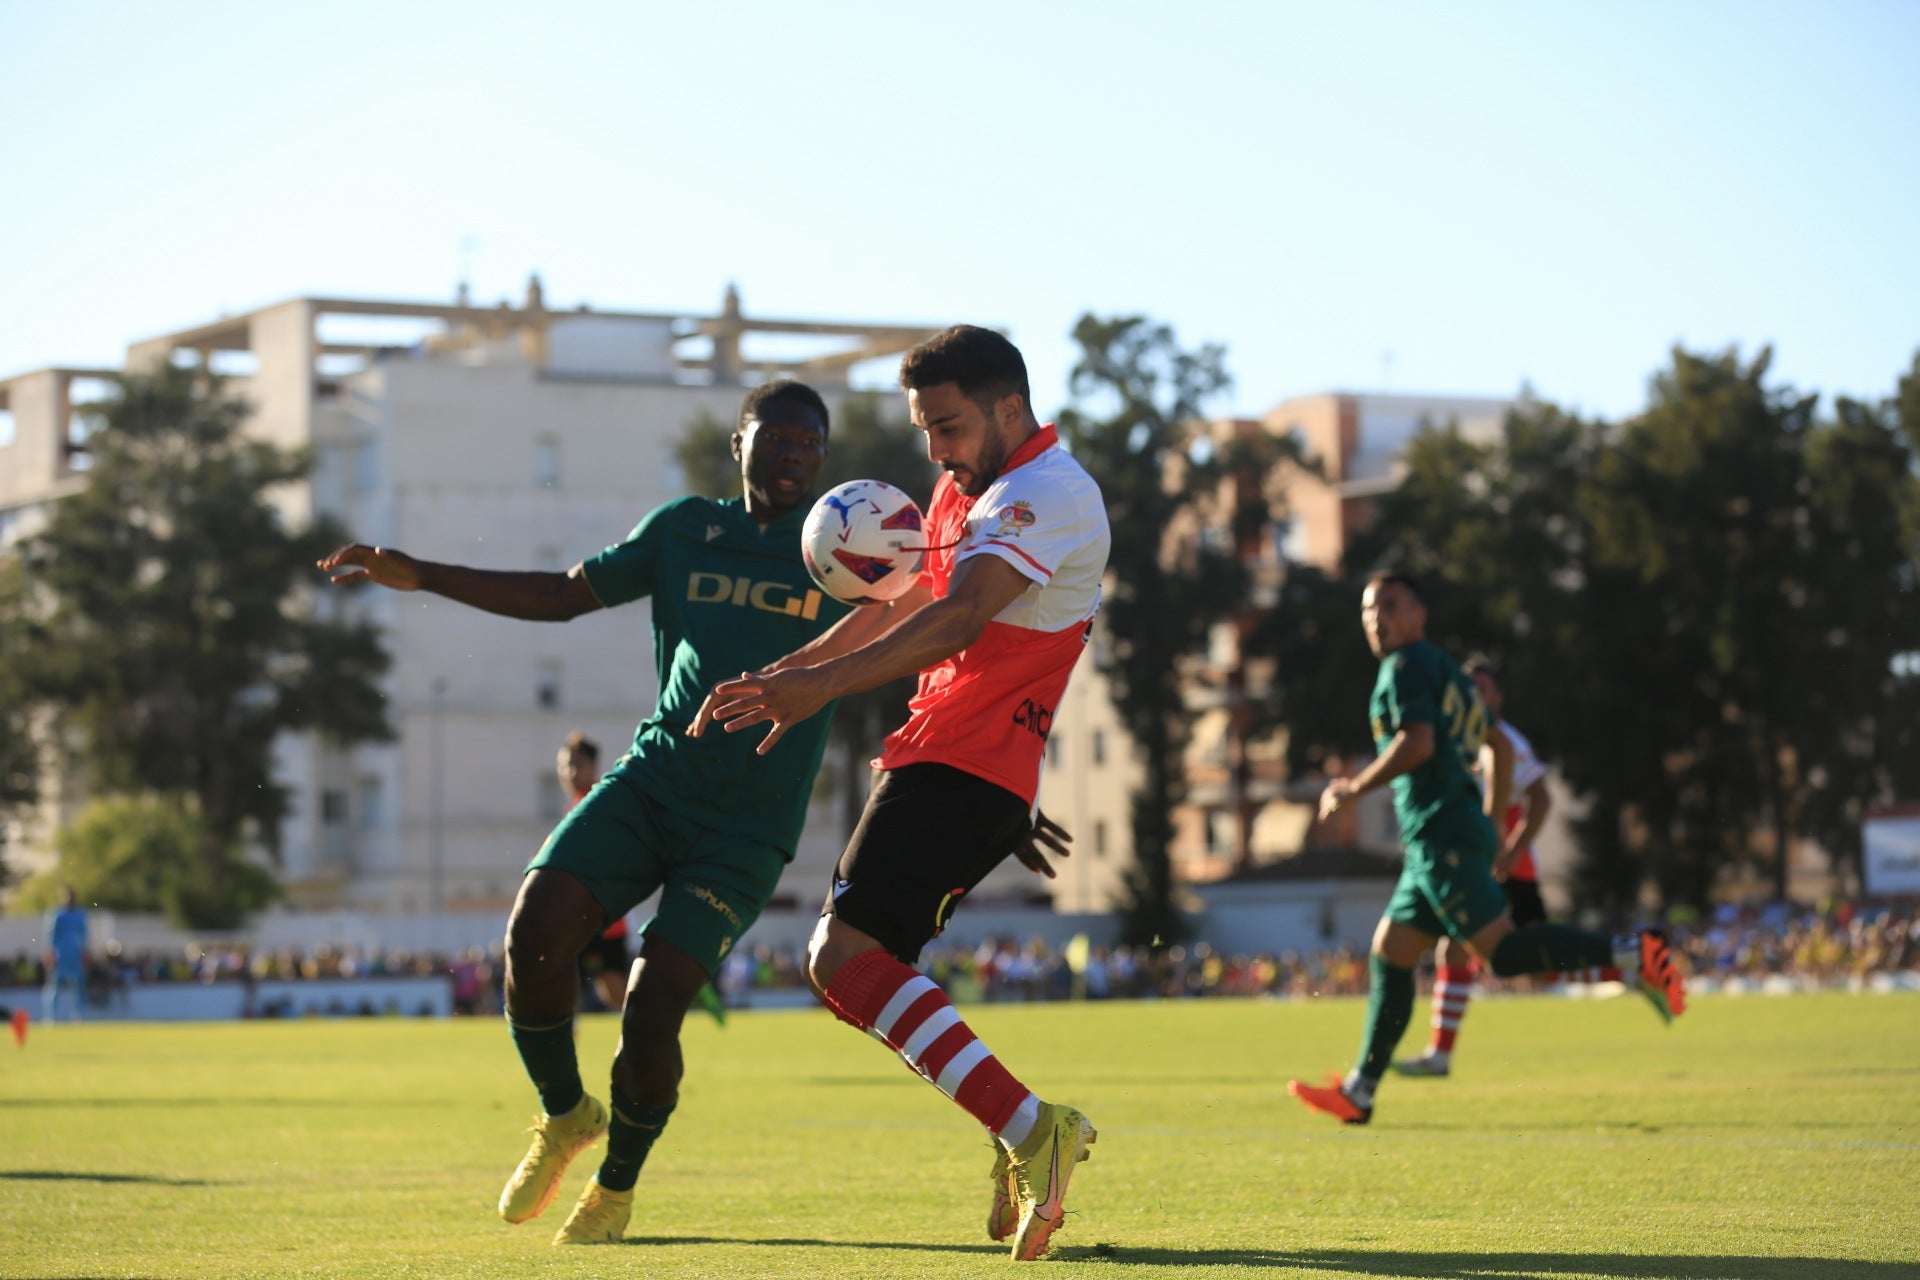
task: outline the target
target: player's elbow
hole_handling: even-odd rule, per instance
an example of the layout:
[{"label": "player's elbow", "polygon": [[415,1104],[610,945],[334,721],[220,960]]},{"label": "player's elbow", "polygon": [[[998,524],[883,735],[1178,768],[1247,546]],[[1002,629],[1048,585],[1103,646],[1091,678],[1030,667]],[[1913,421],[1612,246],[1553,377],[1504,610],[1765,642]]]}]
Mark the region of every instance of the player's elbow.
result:
[{"label": "player's elbow", "polygon": [[1432,757],[1434,749],[1434,735],[1431,725],[1418,724],[1409,727],[1404,732],[1402,752],[1410,767],[1417,767]]}]

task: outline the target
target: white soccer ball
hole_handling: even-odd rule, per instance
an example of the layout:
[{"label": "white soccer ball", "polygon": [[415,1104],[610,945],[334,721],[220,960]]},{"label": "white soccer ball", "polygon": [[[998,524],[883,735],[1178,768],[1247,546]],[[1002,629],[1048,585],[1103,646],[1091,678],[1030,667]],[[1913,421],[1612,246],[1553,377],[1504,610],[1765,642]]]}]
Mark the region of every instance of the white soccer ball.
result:
[{"label": "white soccer ball", "polygon": [[806,566],[816,583],[833,599],[855,605],[890,601],[903,595],[916,581],[925,551],[922,512],[913,499],[900,489],[880,480],[855,480],[840,484],[820,497],[809,512],[800,537]]}]

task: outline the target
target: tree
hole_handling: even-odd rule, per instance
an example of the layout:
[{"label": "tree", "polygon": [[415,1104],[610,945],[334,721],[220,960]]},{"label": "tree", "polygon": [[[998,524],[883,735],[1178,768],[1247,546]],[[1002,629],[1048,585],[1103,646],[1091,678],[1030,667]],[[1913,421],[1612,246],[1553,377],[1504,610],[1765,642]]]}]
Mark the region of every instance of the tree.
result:
[{"label": "tree", "polygon": [[674,447],[675,458],[685,479],[687,493],[720,500],[740,495],[741,477],[740,463],[732,458],[728,443],[735,430],[735,425],[703,410],[690,421]]},{"label": "tree", "polygon": [[[1769,357],[1699,356],[1676,350],[1642,415],[1615,428],[1529,401],[1509,413],[1498,439],[1471,440],[1444,424],[1418,434],[1405,453],[1406,477],[1352,547],[1350,575],[1386,563],[1419,573],[1431,588],[1430,636],[1457,655],[1483,648],[1502,662],[1509,699],[1536,742],[1586,800],[1576,878],[1582,903],[1630,909],[1649,880],[1666,902],[1704,905],[1724,876],[1754,871],[1785,896],[1789,853],[1798,837],[1815,838],[1845,866],[1858,866],[1860,820],[1867,807],[1896,797],[1899,778],[1920,776],[1920,661],[1911,654],[1920,628],[1920,485],[1902,411],[1920,414],[1920,366],[1882,406],[1840,401],[1831,420],[1818,415],[1816,398],[1768,382]],[[1311,689],[1282,706],[1296,745],[1330,738]],[[1365,694],[1352,674],[1329,666],[1310,678],[1355,701]],[[1318,601],[1324,588],[1297,575],[1291,587]],[[1287,641],[1310,651],[1313,636]]]},{"label": "tree", "polygon": [[54,906],[60,884],[72,885],[80,902],[107,910],[160,913],[184,928],[214,927],[241,919],[267,905],[277,896],[277,886],[267,869],[250,862],[237,862],[215,881],[203,856],[208,834],[189,797],[129,794],[103,797],[89,802],[56,837],[58,866],[30,880],[20,891],[18,906],[23,911],[42,911]]},{"label": "tree", "polygon": [[[32,624],[24,608],[26,581],[17,559],[0,557],[0,814],[34,799],[37,789],[38,752],[31,705],[25,693],[23,664],[39,644]],[[0,887],[8,880],[4,827],[0,825]]]},{"label": "tree", "polygon": [[[144,793],[190,798],[199,822],[207,904],[245,902],[245,845],[254,840],[276,855],[288,795],[273,777],[272,745],[284,733],[308,731],[342,743],[390,737],[378,678],[389,662],[372,626],[317,617],[306,589],[314,561],[344,537],[325,519],[302,530],[287,529],[268,495],[309,475],[309,456],[242,435],[248,407],[213,376],[170,366],[117,378],[114,396],[82,410],[95,421],[87,486],[54,506],[44,532],[21,543],[20,557],[32,589],[24,606],[41,639],[19,669],[23,697],[52,710],[63,733],[84,743],[85,780],[95,794]],[[197,924],[236,924],[223,906]]]},{"label": "tree", "polygon": [[1115,705],[1131,736],[1145,779],[1131,806],[1135,864],[1129,872],[1123,936],[1130,944],[1160,946],[1184,937],[1186,927],[1177,907],[1171,866],[1172,812],[1186,795],[1182,758],[1188,727],[1181,670],[1183,661],[1204,647],[1213,624],[1231,615],[1246,600],[1245,576],[1231,542],[1169,534],[1178,527],[1193,527],[1182,515],[1218,489],[1221,461],[1190,453],[1192,430],[1206,402],[1229,385],[1221,347],[1181,350],[1171,329],[1139,317],[1101,319],[1087,314],[1072,332],[1081,352],[1069,378],[1076,404],[1057,416],[1062,434],[1104,494],[1113,540],[1103,625],[1109,639],[1099,666],[1113,683]]},{"label": "tree", "polygon": [[[1793,764],[1803,790],[1798,829],[1817,840],[1843,865],[1862,875],[1862,824],[1870,807],[1892,800],[1920,798],[1920,602],[1920,482],[1915,469],[1920,443],[1920,366],[1920,359],[1900,389],[1913,397],[1875,405],[1840,399],[1833,421],[1820,424],[1807,443],[1809,561],[1818,569],[1799,586],[1814,625],[1798,630],[1796,698],[1788,705]],[[1776,867],[1776,888],[1785,893],[1785,862]],[[1909,431],[1903,414],[1916,414]]]}]

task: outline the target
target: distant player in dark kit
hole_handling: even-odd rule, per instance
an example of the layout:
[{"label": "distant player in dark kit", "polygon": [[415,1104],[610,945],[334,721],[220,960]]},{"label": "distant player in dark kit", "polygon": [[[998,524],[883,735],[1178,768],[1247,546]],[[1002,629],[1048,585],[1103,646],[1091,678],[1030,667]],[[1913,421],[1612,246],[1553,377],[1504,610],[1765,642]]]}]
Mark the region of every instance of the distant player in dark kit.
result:
[{"label": "distant player in dark kit", "polygon": [[[1551,809],[1546,769],[1526,736],[1504,716],[1504,691],[1496,668],[1488,658],[1475,656],[1463,664],[1491,718],[1510,744],[1513,760],[1510,799],[1503,814],[1491,814],[1504,835],[1493,869],[1505,892],[1513,922],[1521,928],[1548,920],[1532,847]],[[1431,1037],[1421,1055],[1394,1063],[1395,1071],[1408,1076],[1445,1077],[1450,1073],[1452,1052],[1470,1001],[1479,965],[1463,945],[1443,937],[1435,948],[1436,979],[1432,997]],[[1622,981],[1621,970],[1608,966],[1580,972],[1594,981]],[[1482,783],[1492,804],[1492,785],[1483,772]]]},{"label": "distant player in dark kit", "polygon": [[[681,497],[651,512],[621,541],[564,573],[488,571],[421,561],[388,549],[349,545],[319,563],[339,580],[362,577],[399,590],[425,590],[507,617],[553,622],[650,596],[659,697],[655,712],[638,726],[632,748],[559,823],[527,870],[508,926],[506,1004],[512,1038],[543,1103],[532,1146],[500,1196],[499,1211],[509,1222],[526,1222],[549,1206],[570,1160],[608,1131],[607,1154],[554,1243],[613,1243],[623,1238],[641,1165],[676,1106],[683,1065],[679,1036],[685,1014],[735,942],[760,914],[792,856],[831,720],[821,715],[761,756],[745,739],[693,739],[685,732],[709,687],[730,673],[757,668],[819,637],[849,612],[814,587],[803,566],[798,537],[828,442],[828,411],[817,392],[782,379],[748,393],[730,446],[741,467],[743,495],[729,501]],[[658,912],[646,926],[625,997],[609,1108],[584,1092],[571,1028],[578,991],[577,958],[605,928],[659,889]],[[855,618],[842,632],[858,644],[877,619]]]},{"label": "distant player in dark kit", "polygon": [[[1320,814],[1325,819],[1360,793],[1391,784],[1406,865],[1372,942],[1370,999],[1358,1061],[1345,1077],[1322,1087],[1290,1080],[1288,1090],[1308,1106],[1354,1125],[1370,1121],[1377,1087],[1411,1018],[1414,1000],[1413,965],[1443,936],[1456,940],[1501,977],[1610,964],[1631,972],[1633,980],[1664,1021],[1684,1011],[1684,986],[1663,938],[1651,929],[1615,942],[1604,935],[1543,922],[1517,927],[1493,867],[1501,843],[1485,809],[1504,812],[1511,773],[1511,748],[1470,681],[1452,659],[1425,639],[1426,607],[1418,582],[1403,573],[1375,573],[1362,596],[1362,625],[1381,666],[1369,708],[1378,757],[1356,775],[1332,780],[1321,795]],[[1490,803],[1470,772],[1483,746],[1492,742],[1497,762]]]},{"label": "distant player in dark kit", "polygon": [[908,721],[887,739],[867,806],[838,865],[809,952],[808,977],[819,998],[841,1019],[874,1035],[993,1133],[997,1141],[988,1234],[1013,1240],[1014,1259],[1039,1258],[1060,1222],[1066,1186],[1096,1134],[1084,1115],[1070,1107],[1042,1102],[990,1053],[933,981],[909,967],[963,897],[1009,854],[1033,865],[1034,804],[1046,734],[1097,610],[1111,536],[1095,482],[1034,416],[1024,360],[1010,342],[990,330],[959,325],[909,351],[899,373],[914,425],[925,433],[929,458],[944,469],[926,517],[928,556],[920,581],[899,600],[858,610],[890,619],[885,634],[856,650],[804,655],[716,686],[695,727],[712,717],[734,731],[766,723],[759,749],[770,752],[833,699],[918,672]]}]

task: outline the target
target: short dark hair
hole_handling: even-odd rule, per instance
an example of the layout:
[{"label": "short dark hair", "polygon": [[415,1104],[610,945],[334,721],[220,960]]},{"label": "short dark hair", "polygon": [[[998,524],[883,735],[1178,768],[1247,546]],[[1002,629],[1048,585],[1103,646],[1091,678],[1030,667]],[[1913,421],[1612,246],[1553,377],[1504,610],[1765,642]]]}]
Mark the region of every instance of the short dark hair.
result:
[{"label": "short dark hair", "polygon": [[598,744],[578,730],[569,733],[565,741],[565,747],[569,753],[582,755],[588,759],[597,762],[599,755]]},{"label": "short dark hair", "polygon": [[1032,400],[1026,364],[1018,349],[1003,335],[991,329],[965,324],[952,327],[910,349],[902,360],[898,382],[903,390],[920,390],[949,383],[955,384],[962,394],[988,412],[1002,397],[1017,393],[1031,413]]},{"label": "short dark hair", "polygon": [[1425,593],[1418,580],[1404,570],[1382,569],[1374,572],[1369,576],[1366,585],[1372,587],[1388,584],[1396,584],[1406,589],[1423,607],[1427,603]]},{"label": "short dark hair", "polygon": [[1494,682],[1497,688],[1502,683],[1498,667],[1490,656],[1482,653],[1471,654],[1462,666],[1463,673],[1471,678],[1484,675]]},{"label": "short dark hair", "polygon": [[817,414],[823,434],[830,432],[830,415],[827,405],[818,392],[806,384],[791,378],[778,378],[760,385],[751,390],[743,400],[735,432],[744,431],[747,423],[760,415],[762,407],[770,403],[786,403],[805,407]]}]

